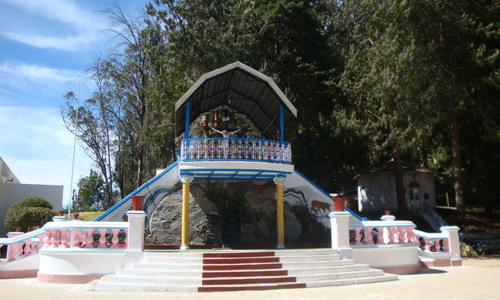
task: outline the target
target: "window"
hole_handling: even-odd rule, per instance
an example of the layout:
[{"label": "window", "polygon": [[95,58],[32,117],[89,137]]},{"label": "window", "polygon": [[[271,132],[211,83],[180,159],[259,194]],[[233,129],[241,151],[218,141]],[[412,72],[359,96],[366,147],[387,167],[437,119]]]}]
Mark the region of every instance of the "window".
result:
[{"label": "window", "polygon": [[420,186],[417,181],[412,181],[411,183],[410,181],[409,188],[410,196],[410,200],[420,200]]}]

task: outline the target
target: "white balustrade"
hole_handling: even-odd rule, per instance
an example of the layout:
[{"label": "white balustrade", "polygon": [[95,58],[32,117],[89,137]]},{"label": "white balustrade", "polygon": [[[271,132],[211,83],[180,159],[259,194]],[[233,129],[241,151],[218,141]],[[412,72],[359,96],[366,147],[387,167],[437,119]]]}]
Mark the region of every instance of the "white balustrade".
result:
[{"label": "white balustrade", "polygon": [[420,241],[420,251],[424,251],[429,253],[450,252],[450,239],[449,235],[445,232],[437,233],[429,233],[418,230],[415,230],[415,234]]},{"label": "white balustrade", "polygon": [[352,232],[351,246],[374,245],[376,240],[376,245],[387,245],[410,244],[418,243],[418,240],[414,236],[414,230],[416,226],[412,221],[395,221],[395,217],[391,216],[389,218],[385,218],[381,221],[363,221],[358,225],[351,225],[350,228]]},{"label": "white balustrade", "polygon": [[183,139],[181,145],[181,161],[212,160],[250,160],[271,162],[284,163],[292,163],[291,143],[287,142],[273,141],[268,140],[220,138],[194,138],[192,139]]},{"label": "white balustrade", "polygon": [[44,249],[62,249],[83,248],[88,249],[101,248],[127,248],[128,223],[120,222],[51,222],[46,224],[43,228],[45,232],[44,243]]},{"label": "white balustrade", "polygon": [[6,261],[9,262],[13,261],[36,254],[41,247],[44,243],[42,242],[45,237],[44,231],[40,229],[34,231],[26,233],[19,233],[12,237],[6,238],[0,238],[0,248],[6,247]]}]

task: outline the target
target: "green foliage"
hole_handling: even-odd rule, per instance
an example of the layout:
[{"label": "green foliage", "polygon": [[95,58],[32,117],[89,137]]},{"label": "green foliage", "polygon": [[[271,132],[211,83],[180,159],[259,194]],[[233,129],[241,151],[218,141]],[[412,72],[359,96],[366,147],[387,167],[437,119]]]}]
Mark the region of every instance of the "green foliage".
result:
[{"label": "green foliage", "polygon": [[12,204],[6,214],[4,224],[7,230],[13,231],[18,228],[25,232],[29,231],[37,227],[41,227],[47,222],[51,221],[54,214],[53,208],[49,201],[43,198],[37,197],[25,197],[22,201]]},{"label": "green foliage", "polygon": [[105,183],[101,175],[91,169],[89,176],[84,177],[80,178],[77,184],[78,188],[78,194],[73,197],[72,202],[72,211],[76,212],[87,211],[95,211],[110,208],[109,203],[107,206],[106,198]]},{"label": "green foliage", "polygon": [[[451,0],[391,1],[358,0],[336,1],[263,0],[256,1],[155,0],[146,6],[147,15],[136,21],[129,20],[116,5],[107,11],[120,46],[111,56],[97,60],[90,73],[97,90],[81,107],[74,107],[74,94],[67,95],[71,101],[66,114],[68,127],[76,133],[95,162],[104,181],[107,202],[111,203],[117,189],[123,197],[154,173],[155,168],[164,167],[174,160],[178,147],[175,134],[174,104],[202,74],[239,60],[273,78],[298,110],[298,118],[287,124],[285,137],[292,145],[296,167],[325,189],[338,189],[350,185],[352,176],[395,158],[438,171],[441,183],[455,186],[471,199],[493,199],[499,176],[495,168],[500,137],[500,102],[498,98],[500,87],[500,6],[496,0],[466,1]],[[222,190],[208,191],[219,194],[221,209],[231,209],[230,195]],[[75,129],[77,109],[79,113],[79,129]],[[244,120],[237,120],[236,127],[246,126]],[[195,124],[192,134],[202,136]]]},{"label": "green foliage", "polygon": [[225,189],[221,184],[219,184],[212,182],[208,182],[204,190],[204,195],[206,199],[217,205],[218,208],[221,215],[228,214],[245,214],[246,208],[246,201],[245,192],[242,190],[234,190],[231,194],[226,187]]}]

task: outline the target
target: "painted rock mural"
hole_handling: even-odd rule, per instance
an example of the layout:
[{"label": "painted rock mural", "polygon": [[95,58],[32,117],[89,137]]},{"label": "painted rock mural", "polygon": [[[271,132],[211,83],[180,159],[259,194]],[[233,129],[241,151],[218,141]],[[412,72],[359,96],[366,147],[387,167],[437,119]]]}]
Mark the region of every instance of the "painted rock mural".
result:
[{"label": "painted rock mural", "polygon": [[[189,217],[190,229],[190,245],[222,244],[234,246],[249,245],[275,244],[277,239],[276,220],[276,207],[275,186],[273,182],[231,181],[221,182],[197,181],[191,184],[190,193]],[[315,199],[312,191],[307,186],[293,189],[285,189],[284,196],[285,242],[290,243],[328,243],[330,239],[330,230],[325,225],[325,221],[329,221],[328,214],[332,208],[331,204]],[[179,245],[181,241],[181,215],[182,193],[181,186],[177,185],[171,193],[161,199],[151,213],[148,222],[150,234],[145,243],[154,244],[168,244]],[[225,198],[229,205],[218,201]]]}]

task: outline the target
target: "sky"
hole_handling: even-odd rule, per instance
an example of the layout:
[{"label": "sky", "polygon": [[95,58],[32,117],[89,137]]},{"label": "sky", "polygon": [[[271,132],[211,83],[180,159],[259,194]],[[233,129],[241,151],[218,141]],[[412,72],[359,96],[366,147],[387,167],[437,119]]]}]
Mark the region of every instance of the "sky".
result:
[{"label": "sky", "polygon": [[105,55],[112,46],[110,42],[111,36],[108,30],[111,25],[102,11],[109,7],[110,3],[117,3],[127,15],[137,16],[141,13],[147,0],[131,0],[110,2],[95,0],[0,0],[0,155],[21,183],[63,185],[64,189],[63,199],[66,204],[71,196],[70,185],[74,188],[79,178],[88,175],[93,163],[78,144],[76,149],[74,179],[72,185],[71,181],[73,150],[73,135],[66,129],[61,116],[61,108],[64,103],[63,95],[72,90],[77,96],[80,84],[80,99],[85,99],[92,94],[92,84],[87,79],[85,73],[98,54]]}]

